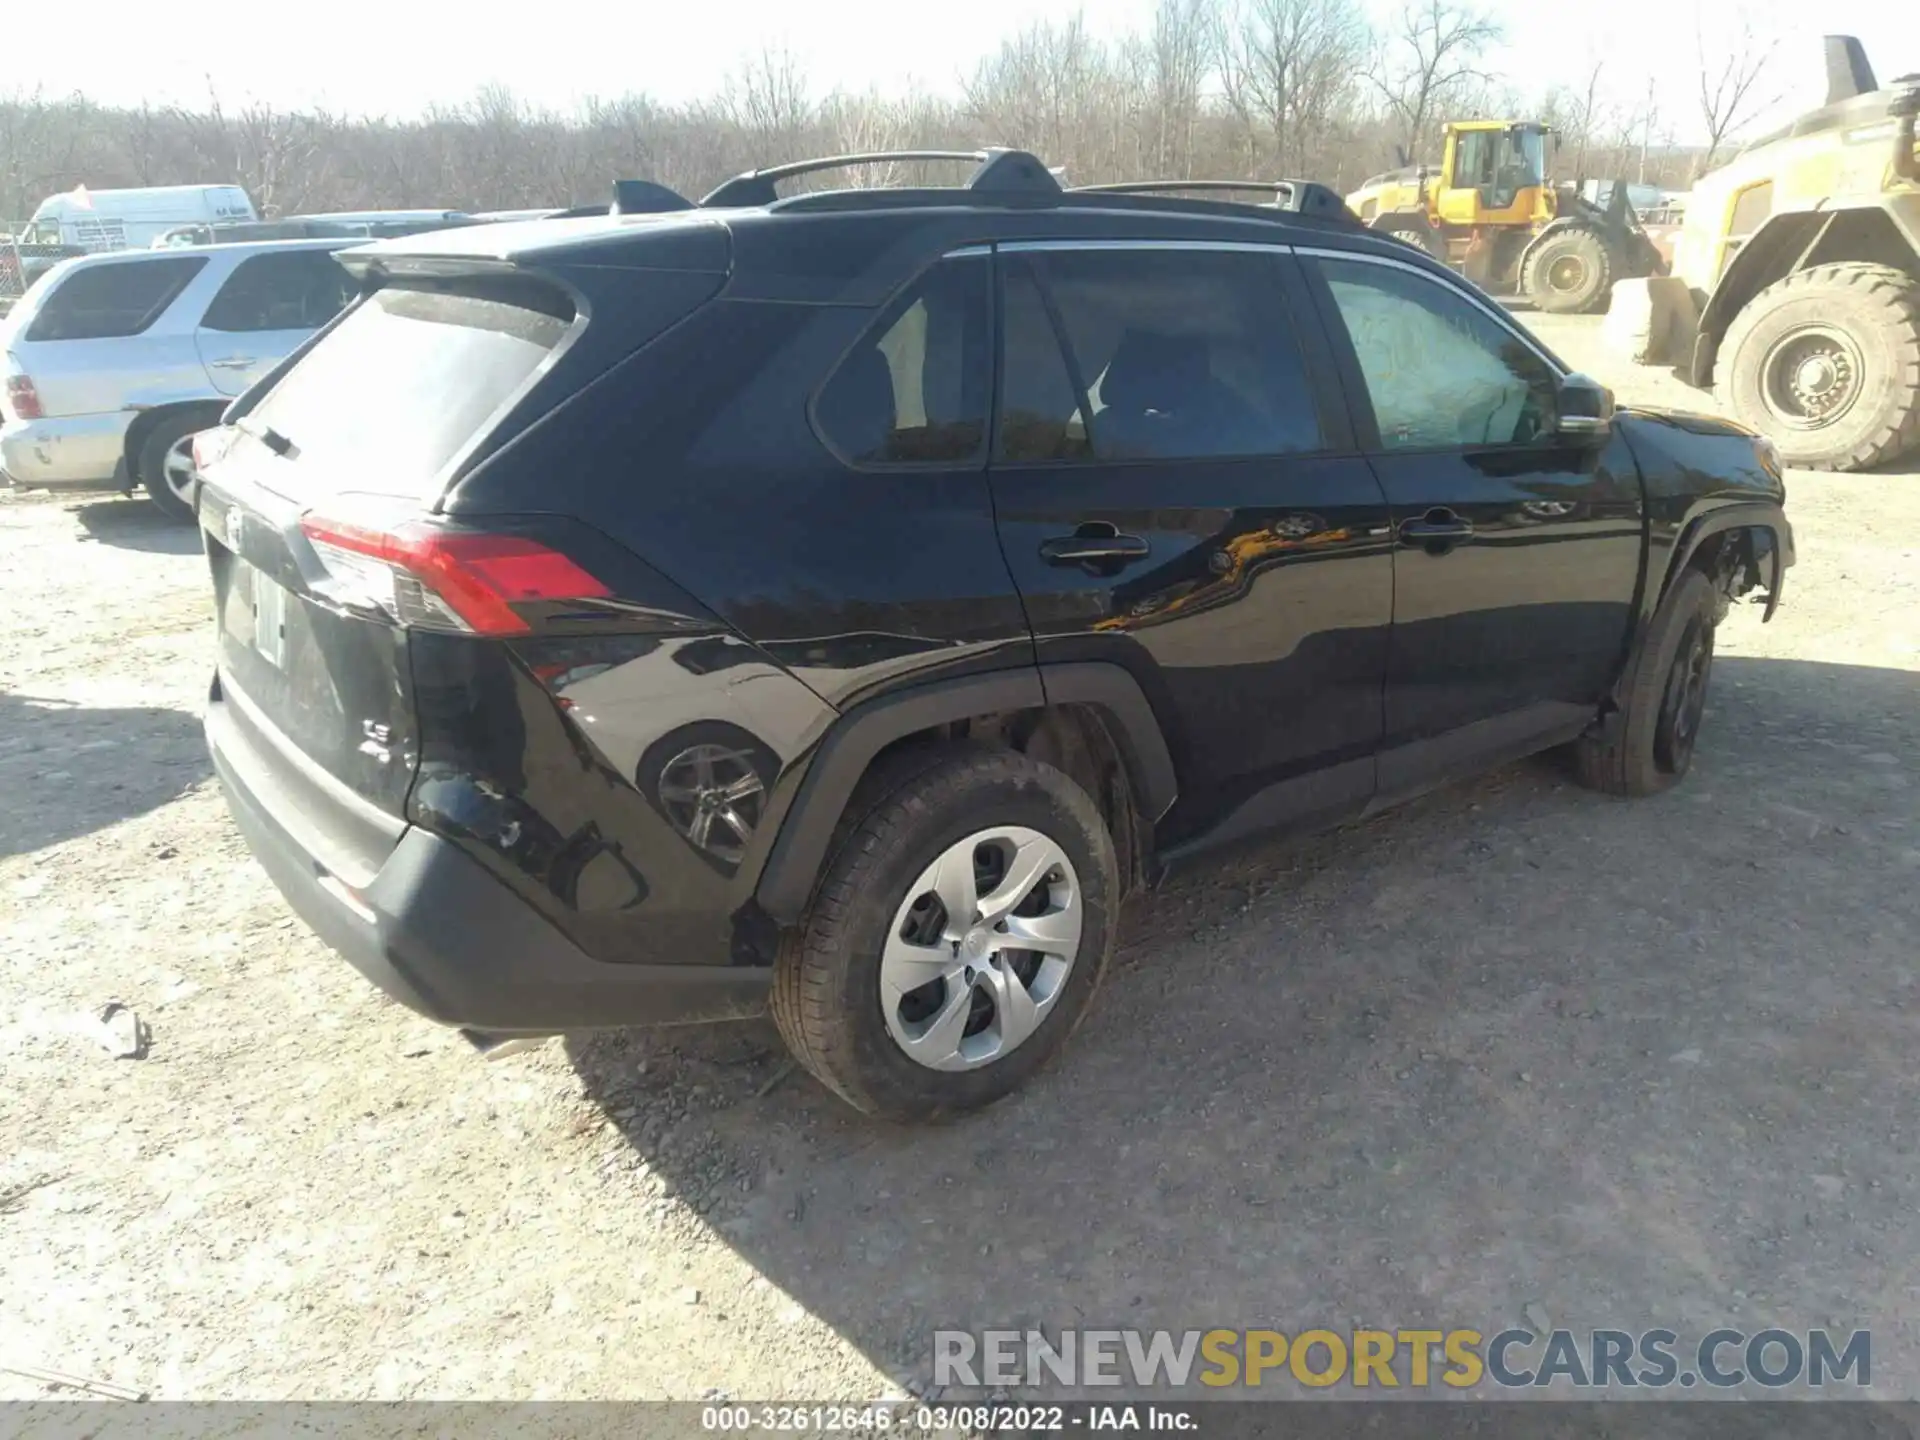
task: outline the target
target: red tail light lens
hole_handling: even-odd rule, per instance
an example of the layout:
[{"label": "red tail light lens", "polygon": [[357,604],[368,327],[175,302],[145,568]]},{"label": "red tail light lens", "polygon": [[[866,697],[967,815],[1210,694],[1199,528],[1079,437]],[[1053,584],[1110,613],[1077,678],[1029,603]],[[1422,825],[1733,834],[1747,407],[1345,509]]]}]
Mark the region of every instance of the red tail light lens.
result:
[{"label": "red tail light lens", "polygon": [[565,555],[527,537],[445,529],[414,520],[383,529],[312,513],[301,519],[301,528],[329,574],[333,597],[349,604],[377,608],[403,625],[503,636],[527,633],[532,628],[514,607],[527,602],[600,598],[612,594],[605,585]]},{"label": "red tail light lens", "polygon": [[23,420],[44,419],[44,407],[31,377],[23,373],[11,373],[6,376],[6,390],[8,406],[16,417]]},{"label": "red tail light lens", "polygon": [[232,446],[235,432],[229,427],[219,426],[197,433],[192,440],[191,448],[195,468],[203,473],[222,458]]}]

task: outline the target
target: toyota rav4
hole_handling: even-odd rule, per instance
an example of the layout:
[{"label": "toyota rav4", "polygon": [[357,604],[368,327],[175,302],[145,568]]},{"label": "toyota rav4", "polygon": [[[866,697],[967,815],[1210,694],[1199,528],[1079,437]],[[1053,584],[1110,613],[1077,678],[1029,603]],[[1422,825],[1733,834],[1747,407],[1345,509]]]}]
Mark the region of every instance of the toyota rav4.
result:
[{"label": "toyota rav4", "polygon": [[644,185],[608,215],[452,230],[344,252],[359,298],[295,358],[239,399],[199,446],[199,512],[221,623],[206,729],[236,821],[295,910],[385,992],[479,1040],[771,1012],[801,1064],[859,1109],[912,1119],[965,1110],[1006,1095],[1055,1053],[1089,1005],[1113,948],[1120,902],[1170,865],[1259,830],[1342,822],[1492,764],[1562,745],[1579,780],[1608,795],[1651,795],[1686,775],[1700,729],[1716,626],[1730,600],[1755,593],[1771,619],[1793,551],[1778,456],[1735,424],[1622,408],[1446,267],[1362,228],[1321,186],[1286,182],[1243,204],[1186,184],[1068,191],[1031,155],[989,151],[958,187],[778,193],[818,161],[740,176],[697,205]]}]

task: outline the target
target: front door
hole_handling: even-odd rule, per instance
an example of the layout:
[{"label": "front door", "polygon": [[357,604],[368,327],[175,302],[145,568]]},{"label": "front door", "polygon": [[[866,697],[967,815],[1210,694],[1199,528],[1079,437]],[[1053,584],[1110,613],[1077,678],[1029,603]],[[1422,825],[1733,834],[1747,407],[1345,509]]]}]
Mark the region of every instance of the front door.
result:
[{"label": "front door", "polygon": [[1000,535],[1044,664],[1106,660],[1132,671],[1161,718],[1181,779],[1180,798],[1158,837],[1168,847],[1361,804],[1372,794],[1391,609],[1391,543],[1385,499],[1365,460],[1354,452],[1329,364],[1308,365],[1325,346],[1294,261],[1278,249],[1064,244],[1001,247],[1001,379],[991,480]]},{"label": "front door", "polygon": [[1389,793],[1441,760],[1465,766],[1592,717],[1622,663],[1639,582],[1644,518],[1637,469],[1622,439],[1575,443],[1555,435],[1556,370],[1531,341],[1461,283],[1382,257],[1328,254],[1306,259],[1355,401],[1356,423],[1386,495],[1396,535],[1394,623],[1387,686],[1380,787]]}]

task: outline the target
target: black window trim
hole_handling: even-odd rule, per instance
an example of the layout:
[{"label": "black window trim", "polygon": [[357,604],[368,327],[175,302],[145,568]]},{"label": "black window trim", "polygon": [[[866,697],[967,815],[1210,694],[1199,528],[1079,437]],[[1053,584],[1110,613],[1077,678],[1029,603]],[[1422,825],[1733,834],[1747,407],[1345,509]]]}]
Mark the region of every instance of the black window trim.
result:
[{"label": "black window trim", "polygon": [[[1253,253],[1268,256],[1276,263],[1274,283],[1282,309],[1288,316],[1320,430],[1321,445],[1312,449],[1263,452],[1241,455],[1015,460],[1000,459],[990,451],[989,468],[1029,471],[1072,470],[1089,466],[1141,468],[1211,464],[1239,464],[1351,458],[1365,453],[1362,436],[1347,411],[1331,408],[1329,394],[1314,382],[1314,367],[1324,359],[1338,360],[1320,316],[1302,313],[1283,269],[1302,249],[1274,240],[1246,241],[1205,238],[1141,238],[1073,237],[998,241],[991,248],[998,255],[1125,251],[1166,252],[1171,251]],[[1033,270],[1068,369],[1068,376],[1083,407],[1090,405],[1051,293],[1043,259]],[[996,442],[1001,411],[999,327],[996,323],[994,388],[990,438]],[[1004,271],[995,277],[996,321],[1004,287]],[[1087,414],[1088,445],[1093,445],[1093,416]]]},{"label": "black window trim", "polygon": [[[809,428],[828,454],[850,471],[874,474],[985,471],[991,451],[999,376],[999,300],[991,244],[964,245],[941,253],[911,275],[875,306],[865,308],[872,317],[836,356],[808,397],[805,412]],[[893,313],[895,306],[943,265],[962,260],[981,260],[987,268],[987,341],[989,360],[987,412],[981,438],[971,455],[947,460],[861,460],[847,454],[818,420],[817,404],[855,351],[876,337],[876,328]]]},{"label": "black window trim", "polygon": [[[1466,445],[1454,444],[1387,448],[1381,438],[1373,402],[1344,322],[1324,274],[1316,263],[1304,267],[1310,286],[1323,312],[1322,323],[1348,391],[1359,450],[1369,456],[1478,453],[1490,451],[1537,452],[1565,444],[1551,434],[1532,441]],[[1328,260],[1361,263],[1407,272],[1462,300],[1518,341],[1542,363],[1557,383],[1573,372],[1501,309],[1451,272],[1440,272],[1371,251],[1299,246],[1293,252],[1303,261]]]}]

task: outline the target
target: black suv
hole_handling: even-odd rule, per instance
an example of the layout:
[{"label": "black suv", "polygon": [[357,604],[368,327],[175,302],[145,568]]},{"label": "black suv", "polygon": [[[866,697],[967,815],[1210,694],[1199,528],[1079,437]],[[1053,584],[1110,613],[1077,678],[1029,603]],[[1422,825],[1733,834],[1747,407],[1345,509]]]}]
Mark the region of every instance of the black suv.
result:
[{"label": "black suv", "polygon": [[1120,901],[1171,863],[1257,830],[1354,818],[1471,770],[1565,743],[1584,782],[1612,795],[1658,792],[1688,770],[1719,621],[1730,598],[1763,589],[1770,618],[1793,553],[1778,459],[1764,440],[1723,421],[1622,410],[1447,268],[1360,227],[1321,186],[1280,183],[1266,205],[1163,193],[1169,186],[1068,192],[1029,154],[989,151],[964,186],[776,195],[774,183],[826,161],[741,176],[697,206],[650,186],[603,216],[466,228],[344,252],[362,296],[204,437],[199,509],[222,628],[206,729],[237,823],[296,911],[388,994],[479,1039],[771,1012],[802,1064],[861,1110],[921,1118],[992,1102],[1040,1067],[1079,1021],[1111,953]]}]

